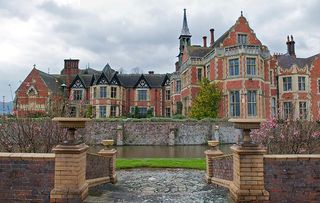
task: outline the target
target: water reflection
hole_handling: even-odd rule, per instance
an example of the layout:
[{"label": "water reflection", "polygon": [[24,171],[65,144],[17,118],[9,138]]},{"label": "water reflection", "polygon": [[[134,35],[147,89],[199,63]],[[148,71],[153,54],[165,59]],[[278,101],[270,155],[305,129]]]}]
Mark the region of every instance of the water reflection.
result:
[{"label": "water reflection", "polygon": [[[206,145],[186,145],[184,146],[118,146],[112,147],[117,149],[117,157],[120,158],[204,158],[204,151],[210,148]],[[219,148],[224,154],[230,154],[231,152],[230,148],[231,144],[220,145]],[[102,147],[104,146],[98,145],[96,146],[91,146],[89,151],[95,153],[104,148]]]}]

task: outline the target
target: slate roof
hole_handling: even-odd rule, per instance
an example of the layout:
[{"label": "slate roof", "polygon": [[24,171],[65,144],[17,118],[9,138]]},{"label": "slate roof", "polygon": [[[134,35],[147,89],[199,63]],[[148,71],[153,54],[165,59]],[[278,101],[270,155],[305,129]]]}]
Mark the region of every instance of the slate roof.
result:
[{"label": "slate roof", "polygon": [[199,58],[203,57],[213,49],[209,47],[193,46],[187,46],[187,51],[188,55],[192,58]]},{"label": "slate roof", "polygon": [[49,89],[53,92],[56,92],[61,90],[60,88],[61,84],[62,84],[60,80],[59,80],[54,76],[41,71],[37,69],[36,69],[38,72],[40,76],[48,88]]},{"label": "slate roof", "polygon": [[190,36],[191,38],[191,34],[188,27],[186,13],[186,9],[184,9],[183,25],[182,27],[181,34],[180,36]]},{"label": "slate roof", "polygon": [[297,58],[288,54],[283,54],[285,55],[279,55],[277,59],[278,61],[278,65],[283,68],[286,69],[290,69],[294,63],[295,64],[300,68],[303,68],[307,66],[309,68],[310,68],[316,56],[320,56],[318,55],[320,54],[316,55],[306,58]]}]

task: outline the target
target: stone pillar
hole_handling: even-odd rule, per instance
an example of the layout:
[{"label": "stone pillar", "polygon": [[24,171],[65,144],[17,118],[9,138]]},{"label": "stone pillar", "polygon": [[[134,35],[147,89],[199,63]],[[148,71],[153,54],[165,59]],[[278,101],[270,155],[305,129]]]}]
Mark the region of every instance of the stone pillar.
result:
[{"label": "stone pillar", "polygon": [[118,146],[122,146],[123,144],[123,125],[119,124],[117,127],[117,144]]},{"label": "stone pillar", "polygon": [[211,183],[211,179],[213,176],[213,164],[212,160],[214,157],[224,155],[222,154],[224,153],[219,150],[207,150],[204,152],[206,156],[206,172],[205,179],[207,183]]},{"label": "stone pillar", "polygon": [[116,156],[117,150],[113,149],[107,150],[108,149],[103,149],[99,151],[98,154],[103,156],[111,158],[110,159],[109,168],[109,172],[110,182],[114,184],[115,183],[117,182],[117,176],[115,171],[116,167]]},{"label": "stone pillar", "polygon": [[86,174],[86,153],[89,147],[84,144],[77,145],[59,145],[52,149],[55,154],[55,167],[54,188],[50,194],[50,203],[71,202],[81,202],[85,199],[88,194],[88,185],[85,178]]},{"label": "stone pillar", "polygon": [[233,181],[230,186],[230,192],[232,199],[236,202],[269,202],[269,193],[265,190],[264,185],[264,177],[263,156],[267,151],[259,147],[244,147],[235,145],[231,147],[233,154]]},{"label": "stone pillar", "polygon": [[170,146],[174,146],[175,144],[175,140],[176,128],[171,128],[170,130],[168,144]]}]

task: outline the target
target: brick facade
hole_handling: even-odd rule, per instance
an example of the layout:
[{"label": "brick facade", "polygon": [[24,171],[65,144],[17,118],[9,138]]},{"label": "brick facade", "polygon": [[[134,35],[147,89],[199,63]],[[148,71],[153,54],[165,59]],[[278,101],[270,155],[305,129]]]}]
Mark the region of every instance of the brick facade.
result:
[{"label": "brick facade", "polygon": [[[98,118],[128,116],[137,106],[140,114],[144,117],[147,111],[156,116],[171,116],[177,114],[188,115],[192,104],[199,91],[199,81],[206,77],[213,83],[219,83],[223,94],[218,116],[222,118],[265,118],[276,117],[285,119],[289,117],[318,120],[320,103],[320,59],[318,54],[307,58],[298,58],[295,53],[295,43],[292,36],[287,38],[287,54],[271,54],[267,47],[259,40],[254,31],[249,25],[248,21],[242,14],[230,28],[215,41],[214,36],[214,30],[210,28],[210,46],[207,46],[205,37],[203,46],[191,45],[191,35],[187,24],[186,11],[184,10],[183,27],[180,37],[178,60],[175,64],[175,72],[168,74],[155,74],[151,71],[147,74],[121,74],[111,68],[108,63],[101,72],[90,68],[84,69],[79,69],[79,59],[65,59],[65,65],[60,75],[49,75],[35,69],[34,68],[16,92],[15,114],[19,116],[25,116],[25,111],[41,112],[41,114],[50,114],[53,105],[60,97],[60,101],[67,101],[70,114],[74,116],[82,116],[92,106],[92,116]],[[139,95],[139,91],[146,91],[145,95]],[[52,95],[56,95],[54,100]]]}]

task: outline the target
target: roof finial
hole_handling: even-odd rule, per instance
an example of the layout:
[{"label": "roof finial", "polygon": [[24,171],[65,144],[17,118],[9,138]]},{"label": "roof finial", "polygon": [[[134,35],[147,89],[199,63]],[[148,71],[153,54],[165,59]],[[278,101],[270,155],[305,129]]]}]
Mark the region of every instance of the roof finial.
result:
[{"label": "roof finial", "polygon": [[187,21],[186,13],[186,9],[184,7],[184,13],[183,22],[183,26],[181,31],[181,35],[187,36],[191,36],[188,26]]},{"label": "roof finial", "polygon": [[33,64],[33,68],[36,68],[36,64]]},{"label": "roof finial", "polygon": [[243,11],[241,11],[241,17],[243,17]]}]

